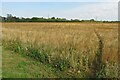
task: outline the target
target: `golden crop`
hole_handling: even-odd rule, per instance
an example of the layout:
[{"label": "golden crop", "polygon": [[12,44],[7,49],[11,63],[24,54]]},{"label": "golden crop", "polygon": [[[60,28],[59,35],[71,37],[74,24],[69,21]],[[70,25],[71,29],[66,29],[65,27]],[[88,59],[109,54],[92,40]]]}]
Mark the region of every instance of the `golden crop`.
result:
[{"label": "golden crop", "polygon": [[[101,49],[102,57],[102,62],[110,61],[115,62],[117,62],[118,58],[118,24],[116,23],[4,23],[3,22],[2,27],[3,40],[7,40],[6,41],[18,39],[25,45],[25,44],[27,45],[28,43],[33,45],[35,47],[39,46],[43,44],[47,46],[47,45],[51,48],[53,48],[50,54],[51,56],[51,58],[57,56],[55,57],[59,56],[62,57],[66,59],[71,58],[69,59],[71,63],[72,65],[73,63],[72,67],[76,67],[77,63],[76,61],[78,57],[80,58],[84,57],[83,55],[87,54],[87,57],[89,57],[89,61],[93,61],[97,50],[100,48],[103,48]],[[72,48],[72,54],[70,54],[70,48]],[[58,52],[54,49],[57,49],[62,50]],[[103,47],[100,47],[100,45],[101,43]],[[69,56],[73,55],[72,56],[72,57]],[[102,43],[99,42],[101,41]],[[83,63],[78,63],[81,64]],[[98,37],[97,35],[98,33]],[[89,73],[89,70],[88,71]]]}]

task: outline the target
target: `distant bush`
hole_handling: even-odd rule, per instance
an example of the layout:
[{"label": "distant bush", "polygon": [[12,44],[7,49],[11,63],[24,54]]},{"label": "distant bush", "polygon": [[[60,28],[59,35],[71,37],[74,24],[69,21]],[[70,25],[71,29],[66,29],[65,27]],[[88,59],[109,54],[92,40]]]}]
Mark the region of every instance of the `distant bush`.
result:
[{"label": "distant bush", "polygon": [[109,23],[107,22],[113,23],[118,21],[96,21],[93,19],[88,20],[84,20],[74,19],[68,20],[65,18],[57,18],[53,17],[49,18],[42,18],[44,17],[40,18],[38,17],[26,18],[22,18],[24,17],[20,18],[15,16],[10,15],[12,14],[7,14],[7,17],[4,17],[0,16],[0,22],[98,22]]}]

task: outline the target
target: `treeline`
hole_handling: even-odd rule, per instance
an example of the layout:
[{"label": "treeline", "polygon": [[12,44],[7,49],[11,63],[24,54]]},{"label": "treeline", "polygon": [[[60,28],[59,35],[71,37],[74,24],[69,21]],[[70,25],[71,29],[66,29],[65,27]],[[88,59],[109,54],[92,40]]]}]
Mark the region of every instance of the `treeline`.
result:
[{"label": "treeline", "polygon": [[12,14],[7,14],[7,17],[4,17],[0,16],[0,22],[104,22],[102,23],[109,22],[118,22],[116,21],[97,21],[93,19],[88,20],[84,20],[74,19],[68,20],[65,18],[57,18],[53,17],[49,18],[45,18],[41,17],[41,18],[36,17],[28,18],[22,18],[24,17],[20,18],[15,16],[10,15]]}]

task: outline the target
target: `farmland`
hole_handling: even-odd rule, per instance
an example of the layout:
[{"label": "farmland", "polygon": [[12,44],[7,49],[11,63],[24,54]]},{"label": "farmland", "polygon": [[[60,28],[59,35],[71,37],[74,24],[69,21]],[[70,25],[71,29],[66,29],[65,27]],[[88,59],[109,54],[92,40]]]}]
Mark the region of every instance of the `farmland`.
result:
[{"label": "farmland", "polygon": [[[7,23],[2,23],[2,36],[3,50],[4,48],[3,55],[3,72],[3,76],[6,77],[26,77],[55,78],[73,78],[71,77],[80,78],[87,78],[91,77],[102,78],[100,77],[109,78],[118,77],[118,47],[118,24],[116,23],[97,23],[93,22],[84,23],[86,22],[72,23],[67,22],[65,23],[54,23],[56,22],[50,23],[31,23],[26,23],[28,22],[20,23],[15,23],[13,22],[9,23],[5,22]],[[19,63],[19,58],[24,61],[17,67],[21,67],[21,65],[26,65],[25,70],[29,69],[26,73],[26,74],[23,72],[25,75],[16,76],[12,74],[15,74],[16,70],[19,72],[19,69],[18,69],[13,70],[17,62]],[[10,73],[10,68],[5,65],[11,66],[12,70],[11,74]],[[38,76],[30,75],[33,74],[39,75]],[[32,64],[32,72],[30,68]],[[9,62],[7,62],[11,60],[13,61]],[[36,70],[37,67],[39,71]],[[27,74],[30,74],[28,77]],[[12,57],[12,55],[14,56],[16,57]],[[40,76],[43,75],[44,73],[44,76]],[[13,64],[10,63],[12,62]],[[49,74],[47,73],[50,72]]]}]

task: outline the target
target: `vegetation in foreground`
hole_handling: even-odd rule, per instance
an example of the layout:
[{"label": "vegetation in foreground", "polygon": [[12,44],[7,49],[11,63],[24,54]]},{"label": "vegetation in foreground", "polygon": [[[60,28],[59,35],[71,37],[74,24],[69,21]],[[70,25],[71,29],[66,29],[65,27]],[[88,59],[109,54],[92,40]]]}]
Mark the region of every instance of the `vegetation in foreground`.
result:
[{"label": "vegetation in foreground", "polygon": [[[105,24],[101,23],[100,24],[96,23],[91,23],[87,24],[83,23],[30,23],[3,23],[3,45],[5,49],[6,50],[10,50],[14,52],[27,58],[27,57],[34,61],[41,63],[43,66],[47,66],[50,71],[53,72],[53,76],[46,76],[48,75],[41,76],[37,76],[38,77],[42,77],[42,78],[46,77],[48,78],[57,77],[61,77],[66,78],[64,77],[73,78],[71,77],[78,78],[87,78],[91,77],[102,78],[100,77],[109,78],[117,78],[118,76],[117,71],[118,73],[117,54],[117,42],[118,44],[117,37],[117,27],[116,23],[103,23]],[[6,72],[3,74],[7,74],[9,75],[10,74]],[[42,72],[44,73],[44,69]],[[8,77],[6,76],[4,75],[4,77]],[[7,70],[7,67],[6,69],[3,70]],[[35,77],[37,77],[36,76],[32,76]]]},{"label": "vegetation in foreground", "polygon": [[56,72],[53,72],[54,69],[50,67],[49,67],[46,65],[44,65],[28,57],[26,57],[24,56],[9,50],[3,50],[3,70],[2,74],[3,76],[1,77],[6,78],[30,78],[45,77],[51,77],[56,78],[57,76],[58,75],[54,73]]}]

